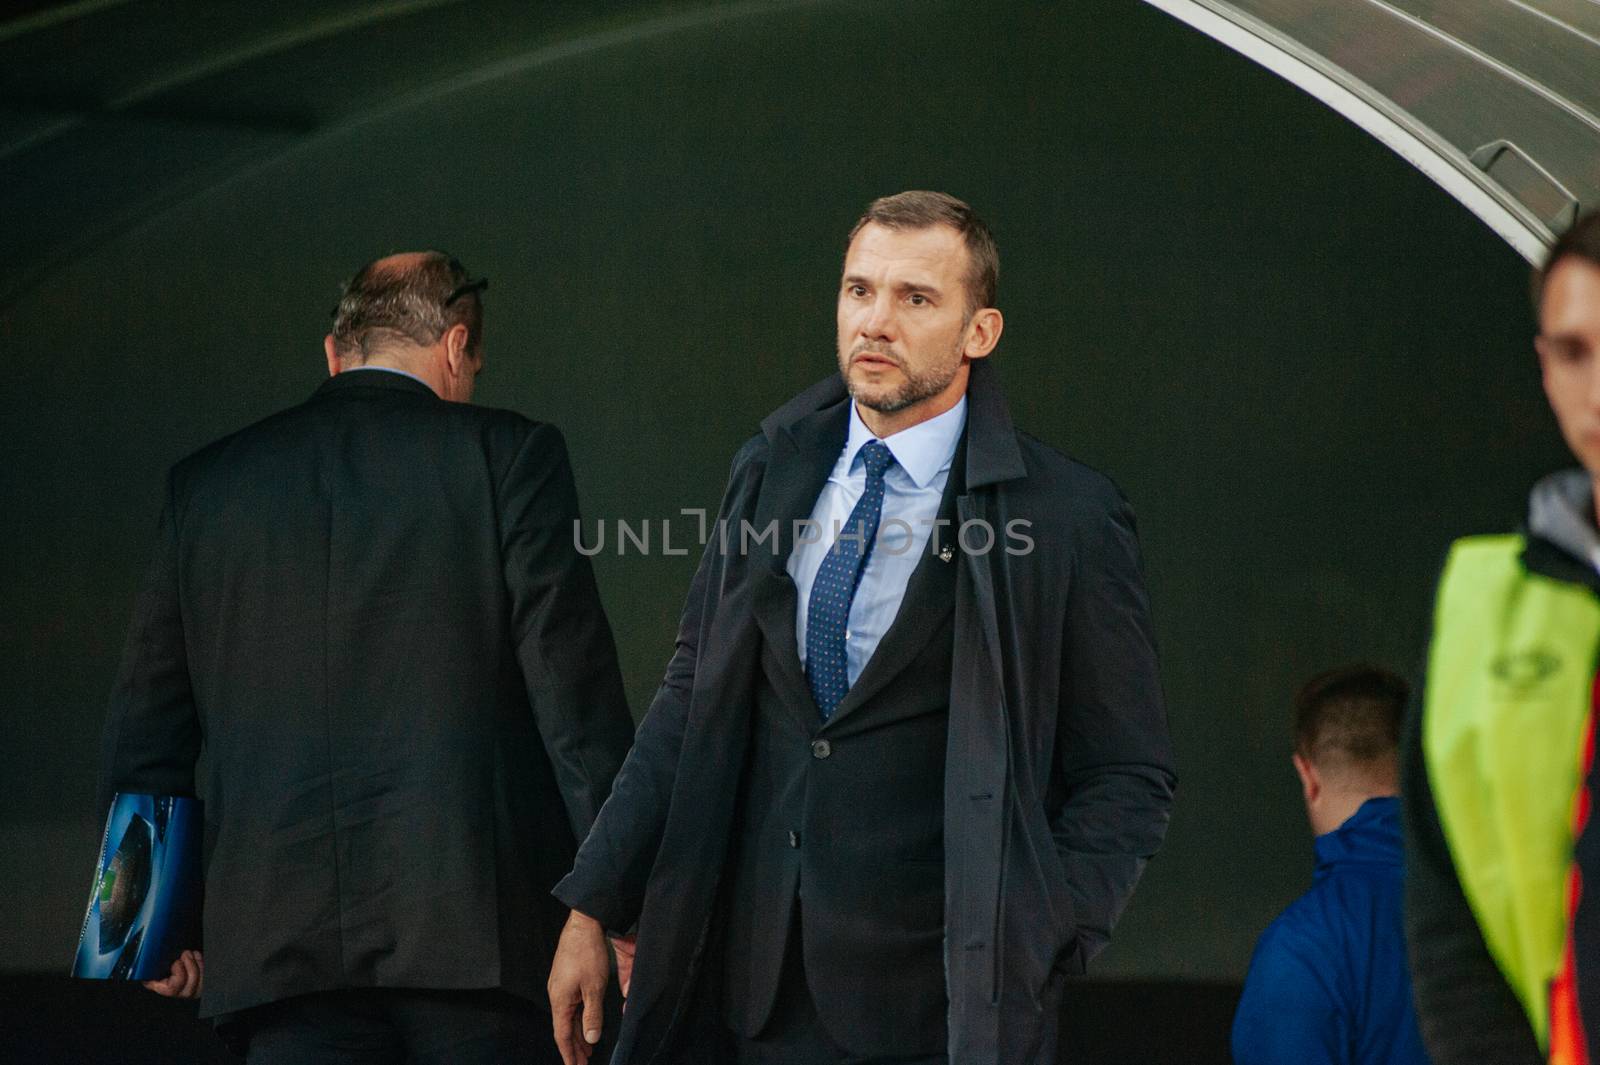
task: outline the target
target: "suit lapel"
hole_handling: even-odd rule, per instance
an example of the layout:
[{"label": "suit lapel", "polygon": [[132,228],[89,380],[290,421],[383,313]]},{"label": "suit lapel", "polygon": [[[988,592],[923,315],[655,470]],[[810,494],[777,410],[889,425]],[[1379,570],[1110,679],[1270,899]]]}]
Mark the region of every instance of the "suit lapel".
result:
[{"label": "suit lapel", "polygon": [[[785,567],[794,546],[794,522],[808,518],[846,441],[848,422],[848,399],[804,416],[774,433],[771,454],[755,507],[754,528],[746,544],[740,542],[740,529],[729,529],[734,550],[748,549],[754,590],[753,609],[757,623],[781,660],[787,678],[810,694],[798,657],[796,627],[797,590]],[[770,528],[775,533],[758,544],[755,537],[765,536]]]}]

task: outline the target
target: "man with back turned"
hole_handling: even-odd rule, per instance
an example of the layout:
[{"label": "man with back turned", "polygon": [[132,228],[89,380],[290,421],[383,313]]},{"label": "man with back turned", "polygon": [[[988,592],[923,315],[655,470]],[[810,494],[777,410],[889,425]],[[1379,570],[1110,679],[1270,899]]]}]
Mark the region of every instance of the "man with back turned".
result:
[{"label": "man with back turned", "polygon": [[[632,736],[611,635],[589,565],[572,544],[577,500],[564,441],[554,426],[468,404],[483,360],[481,289],[453,258],[425,251],[371,262],[347,285],[324,346],[329,377],[311,398],[185,458],[169,472],[154,559],[140,596],[111,705],[104,750],[104,790],[202,795],[208,832],[201,1011],[246,1045],[250,1065],[329,1062],[538,1062],[554,1056],[542,986],[566,911],[547,897],[606,797]],[[191,955],[155,990],[193,995],[200,975]]]},{"label": "man with back turned", "polygon": [[1409,688],[1397,675],[1373,666],[1355,665],[1325,672],[1307,681],[1295,699],[1295,748],[1292,759],[1313,833],[1316,862],[1313,886],[1269,925],[1256,946],[1232,1028],[1234,1065],[1428,1065],[1414,1011],[1403,936],[1401,815],[1398,794],[1398,741]]},{"label": "man with back turned", "polygon": [[[549,982],[558,1040],[568,1063],[584,1059],[606,1025],[620,1025],[615,1062],[1017,1063],[1054,1060],[1064,980],[1104,946],[1146,863],[1163,839],[1174,780],[1132,511],[1108,479],[1015,430],[987,358],[1001,337],[995,241],[967,204],[941,193],[910,192],[874,201],[851,233],[836,305],[838,371],[771,414],[735,456],[718,522],[689,591],[673,659],[610,799],[557,895],[573,908]],[[605,1016],[606,938],[638,923],[636,959],[622,1017]]]}]

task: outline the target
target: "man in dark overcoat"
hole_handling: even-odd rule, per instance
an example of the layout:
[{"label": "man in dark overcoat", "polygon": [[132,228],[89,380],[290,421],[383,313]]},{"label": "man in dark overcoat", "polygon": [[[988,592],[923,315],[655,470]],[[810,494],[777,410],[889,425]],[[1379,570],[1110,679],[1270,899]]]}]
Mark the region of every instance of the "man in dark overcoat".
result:
[{"label": "man in dark overcoat", "polygon": [[[558,1042],[568,1063],[585,1060],[606,1022],[620,1022],[616,1062],[1054,1063],[1064,982],[1102,948],[1166,829],[1175,781],[1132,511],[1110,480],[1014,429],[988,357],[1004,324],[994,301],[999,262],[991,234],[965,203],[940,193],[908,192],[874,202],[852,232],[837,301],[839,372],[783,405],[739,451],[684,610],[675,653],[609,801],[556,894],[572,908],[549,982]],[[622,1018],[602,1018],[607,933],[623,936],[637,924],[637,943],[618,947],[627,1002]]]}]

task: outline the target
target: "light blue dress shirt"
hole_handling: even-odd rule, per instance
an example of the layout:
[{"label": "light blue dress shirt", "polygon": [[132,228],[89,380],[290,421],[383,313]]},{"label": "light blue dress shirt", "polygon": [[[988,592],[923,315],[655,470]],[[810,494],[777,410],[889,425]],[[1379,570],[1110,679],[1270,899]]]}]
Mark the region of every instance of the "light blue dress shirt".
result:
[{"label": "light blue dress shirt", "polygon": [[[896,616],[911,575],[927,548],[965,420],[967,399],[963,396],[951,410],[881,440],[897,460],[885,473],[885,493],[878,537],[868,558],[850,609],[846,647],[848,681],[853,685]],[[858,452],[873,436],[852,401],[847,441],[810,514],[811,526],[799,535],[786,567],[797,588],[796,636],[801,665],[806,661],[807,620],[811,591],[824,557],[865,490],[866,472]],[[940,545],[954,544],[955,530],[949,526],[941,530]]]}]

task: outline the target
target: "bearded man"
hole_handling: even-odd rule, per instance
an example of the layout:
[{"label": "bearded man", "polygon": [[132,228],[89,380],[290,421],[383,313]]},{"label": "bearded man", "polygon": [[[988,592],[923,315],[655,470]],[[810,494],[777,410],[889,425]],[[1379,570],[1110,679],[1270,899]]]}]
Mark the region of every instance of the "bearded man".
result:
[{"label": "bearded man", "polygon": [[[549,980],[558,1043],[569,1065],[586,1060],[605,1023],[620,1023],[615,1062],[1053,1063],[1064,980],[1104,946],[1144,867],[1163,839],[1175,782],[1132,511],[1110,480],[1015,430],[988,360],[1001,336],[995,240],[967,204],[938,192],[908,192],[874,201],[851,232],[837,300],[839,371],[774,412],[736,454],[717,523],[688,594],[674,656],[609,800],[556,895],[572,909]],[[601,1016],[610,934],[638,925],[637,943],[618,948],[627,1009],[620,1019]]]}]

